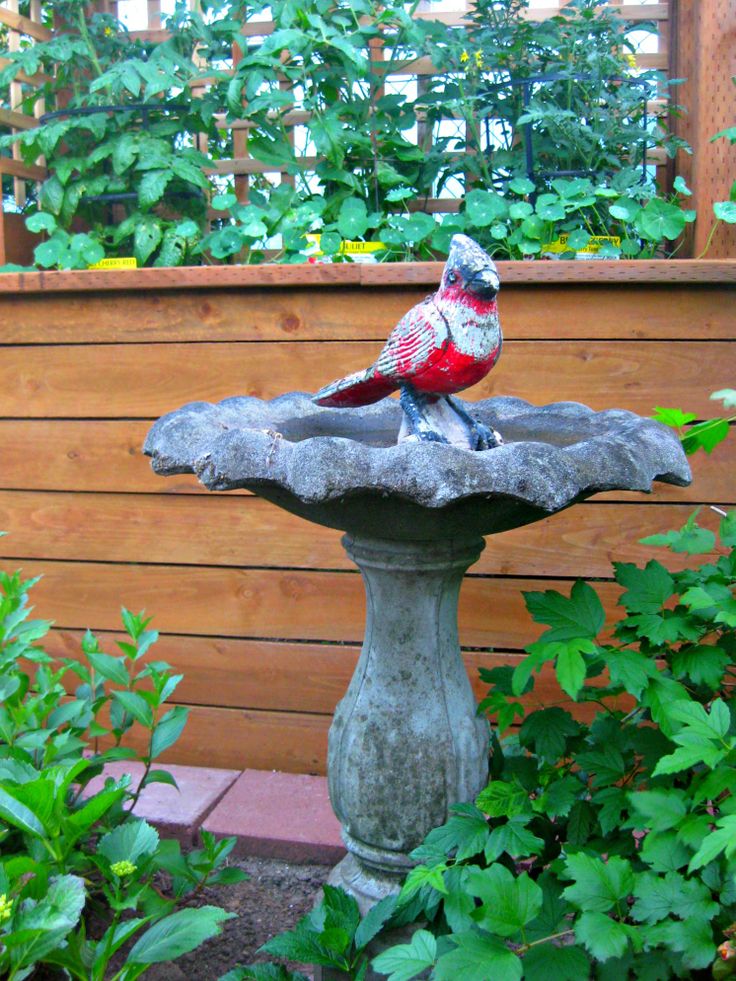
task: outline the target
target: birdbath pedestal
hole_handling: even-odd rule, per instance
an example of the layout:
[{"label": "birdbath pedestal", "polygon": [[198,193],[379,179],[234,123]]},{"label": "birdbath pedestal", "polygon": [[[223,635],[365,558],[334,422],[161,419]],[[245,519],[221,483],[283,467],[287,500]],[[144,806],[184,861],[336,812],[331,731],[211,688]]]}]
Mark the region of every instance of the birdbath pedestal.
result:
[{"label": "birdbath pedestal", "polygon": [[[367,600],[365,640],[355,674],[337,709],[329,735],[328,774],[331,803],[341,823],[348,854],[329,877],[355,897],[363,913],[384,896],[397,890],[412,863],[408,856],[432,828],[444,823],[453,803],[472,801],[487,782],[489,725],[479,717],[460,653],[456,609],[463,575],[481,554],[486,536],[539,520],[605,489],[650,490],[653,479],[685,486],[690,480],[689,468],[677,437],[660,424],[617,409],[597,413],[575,402],[535,407],[517,398],[496,398],[472,405],[473,414],[505,437],[502,447],[477,452],[437,443],[397,443],[403,416],[395,399],[356,409],[319,409],[305,393],[291,393],[269,402],[251,398],[232,398],[216,405],[194,402],[156,421],[144,445],[158,474],[195,473],[207,488],[216,492],[245,487],[305,519],[346,532],[342,544],[363,575]],[[325,597],[325,618],[329,617],[329,597]]]}]

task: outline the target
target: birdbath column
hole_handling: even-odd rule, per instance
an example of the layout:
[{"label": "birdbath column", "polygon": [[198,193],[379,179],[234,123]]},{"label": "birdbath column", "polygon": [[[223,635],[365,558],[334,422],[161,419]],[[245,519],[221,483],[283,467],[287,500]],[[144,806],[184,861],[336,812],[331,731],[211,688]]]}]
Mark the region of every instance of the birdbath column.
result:
[{"label": "birdbath column", "polygon": [[363,576],[367,599],[367,621],[362,652],[347,693],[338,706],[329,735],[328,774],[331,803],[342,825],[348,855],[333,871],[330,880],[355,896],[363,913],[384,896],[397,891],[412,863],[407,854],[433,829],[446,821],[451,804],[473,800],[488,780],[489,723],[476,715],[476,704],[460,652],[457,627],[458,596],[464,573],[478,558],[485,544],[481,537],[423,542],[386,540],[346,535],[342,542]]}]

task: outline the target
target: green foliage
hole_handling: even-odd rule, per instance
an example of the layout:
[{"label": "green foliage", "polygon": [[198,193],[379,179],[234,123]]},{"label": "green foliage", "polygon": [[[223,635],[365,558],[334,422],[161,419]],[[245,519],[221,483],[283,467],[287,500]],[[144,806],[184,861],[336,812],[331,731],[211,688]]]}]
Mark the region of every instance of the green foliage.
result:
[{"label": "green foliage", "polygon": [[[32,619],[27,595],[35,582],[0,571],[0,975],[16,981],[28,976],[41,964],[56,966],[78,981],[104,981],[111,958],[124,945],[135,940],[115,981],[131,981],[144,973],[150,964],[177,957],[220,931],[220,923],[233,915],[215,907],[176,910],[178,901],[210,884],[238,881],[244,873],[224,865],[235,839],[218,840],[204,832],[202,848],[183,857],[177,842],[160,840],[155,829],[132,813],[143,788],[153,782],[176,783],[166,771],[152,768],[156,758],[178,738],[187,716],[182,706],[166,711],[166,702],[181,679],[165,662],[144,659],[158,638],[147,617],[121,610],[126,639],[117,643],[117,654],[104,653],[91,631],[82,638],[82,658],[54,660],[40,646],[51,623]],[[144,765],[139,788],[132,790],[129,776],[106,779],[102,788],[93,793],[89,782],[112,760],[136,760]],[[87,936],[86,919],[93,907],[105,927],[98,940]],[[171,896],[163,895],[152,881],[163,870],[171,875]],[[143,751],[128,749],[124,741],[135,725]]]},{"label": "green foliage", "polygon": [[[731,422],[736,421],[736,414],[726,417],[719,417],[695,423],[697,416],[692,413],[686,413],[678,408],[670,408],[658,406],[655,410],[654,418],[676,430],[687,454],[692,455],[701,449],[708,454],[728,436]],[[710,399],[722,402],[727,409],[736,408],[736,389],[724,389],[712,393]]]},{"label": "green foliage", "polygon": [[[736,717],[732,692],[736,669],[736,511],[722,518],[717,532],[698,526],[694,516],[681,531],[655,537],[674,552],[708,555],[704,563],[674,572],[654,559],[641,568],[625,562],[613,565],[624,615],[606,633],[601,603],[592,587],[578,582],[568,597],[552,590],[524,596],[533,619],[548,628],[528,649],[524,671],[492,672],[492,708],[505,719],[494,742],[491,781],[474,804],[457,805],[446,824],[432,831],[411,856],[419,863],[408,877],[386,927],[415,922],[418,928],[409,942],[382,950],[371,964],[394,981],[406,981],[427,970],[435,980],[500,981],[599,978],[696,978],[712,968],[715,977],[731,976],[736,915]],[[517,732],[508,728],[517,714],[503,708],[531,690],[542,664],[556,675],[561,693],[596,710],[590,722],[581,722],[559,704],[527,711]],[[570,651],[582,665],[582,683],[570,684]],[[281,956],[295,956],[297,950],[274,940],[267,949]],[[356,962],[341,965],[348,977],[360,978]]]},{"label": "green foliage", "polygon": [[[286,262],[305,262],[308,233],[321,233],[320,251],[334,261],[350,261],[343,243],[360,239],[384,244],[380,259],[434,258],[446,253],[453,233],[468,232],[498,258],[519,258],[552,254],[571,259],[597,236],[616,237],[601,246],[601,256],[648,257],[666,252],[695,214],[682,205],[690,192],[682,181],[666,200],[642,166],[645,144],[675,154],[684,144],[644,116],[645,102],[664,82],[655,72],[632,74],[630,26],[599,0],[575,0],[558,16],[539,22],[526,18],[524,0],[479,0],[468,27],[458,31],[430,19],[415,19],[402,1],[284,0],[209,4],[204,14],[179,8],[166,20],[170,38],[159,43],[133,39],[109,13],[87,17],[76,0],[62,0],[54,7],[68,27],[46,42],[3,53],[9,63],[0,73],[0,86],[24,73],[47,72],[55,81],[26,95],[22,108],[28,113],[41,95],[51,109],[57,96],[63,113],[35,129],[0,138],[0,146],[17,142],[27,162],[44,155],[50,172],[34,205],[57,225],[34,229],[52,237],[38,245],[35,261],[44,268],[81,268],[98,256],[135,256],[139,265],[179,265],[198,261],[259,262],[267,256]],[[251,177],[247,204],[219,177],[212,205],[221,212],[205,235],[207,202],[216,161],[237,156],[232,130],[222,127],[226,119],[247,121],[247,153],[266,168],[285,168],[288,179],[276,187],[266,175]],[[393,83],[419,55],[432,57],[438,72],[416,92]],[[464,199],[460,212],[436,217],[422,210],[428,200],[449,191]],[[276,29],[264,38],[243,39],[242,26],[268,11]],[[521,82],[537,76],[553,79],[532,86],[530,104],[523,109]],[[528,179],[526,140],[533,142],[536,170],[540,177]],[[225,65],[236,43],[243,54],[231,73]],[[582,173],[573,179],[553,176],[559,171]],[[204,135],[198,150],[193,144],[194,133]],[[385,58],[370,57],[378,43]],[[636,30],[655,30],[638,20]]]}]

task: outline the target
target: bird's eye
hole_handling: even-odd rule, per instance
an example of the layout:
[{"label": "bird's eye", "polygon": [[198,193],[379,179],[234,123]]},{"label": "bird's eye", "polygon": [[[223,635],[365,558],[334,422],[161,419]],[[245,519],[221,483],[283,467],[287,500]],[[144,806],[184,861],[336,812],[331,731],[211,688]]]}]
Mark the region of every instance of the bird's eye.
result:
[{"label": "bird's eye", "polygon": [[457,281],[457,274],[454,272],[449,272],[447,278],[448,283],[453,284]]}]

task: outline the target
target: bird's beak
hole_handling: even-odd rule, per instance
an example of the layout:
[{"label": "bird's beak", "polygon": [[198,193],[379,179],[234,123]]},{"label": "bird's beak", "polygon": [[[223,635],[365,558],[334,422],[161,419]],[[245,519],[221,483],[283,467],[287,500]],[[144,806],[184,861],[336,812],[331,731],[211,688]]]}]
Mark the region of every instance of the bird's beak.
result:
[{"label": "bird's beak", "polygon": [[466,283],[466,289],[484,299],[491,299],[495,297],[499,289],[500,283],[498,276],[494,270],[487,268],[475,273]]}]

